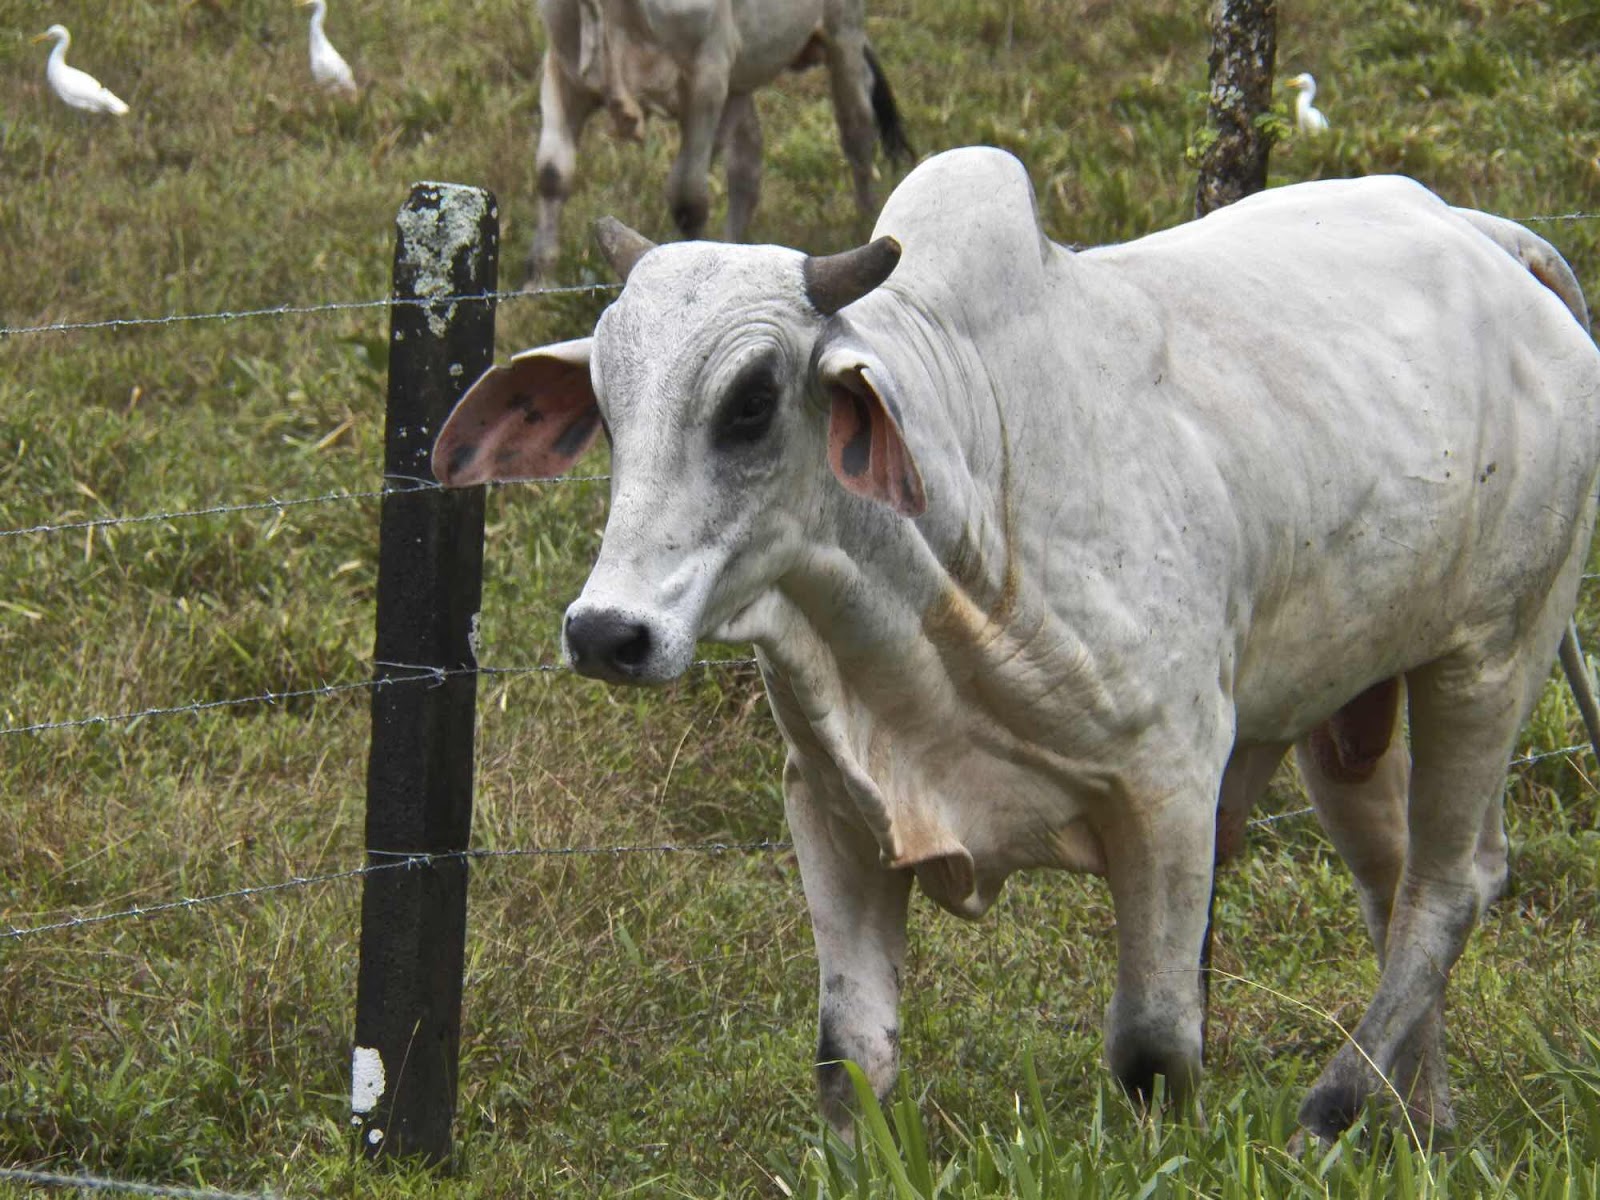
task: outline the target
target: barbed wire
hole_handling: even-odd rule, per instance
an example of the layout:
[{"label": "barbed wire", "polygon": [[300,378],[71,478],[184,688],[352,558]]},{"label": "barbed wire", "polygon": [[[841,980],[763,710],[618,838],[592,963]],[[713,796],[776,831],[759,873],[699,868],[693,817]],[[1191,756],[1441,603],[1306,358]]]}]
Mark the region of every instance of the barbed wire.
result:
[{"label": "barbed wire", "polygon": [[1509,767],[1513,767],[1528,765],[1556,757],[1578,753],[1591,749],[1589,742],[1584,742],[1561,748],[1528,754],[1511,760]]},{"label": "barbed wire", "polygon": [[[1508,769],[1529,765],[1552,758],[1584,751],[1591,748],[1588,743],[1579,743],[1574,745],[1546,751],[1532,753],[1511,759],[1508,765]],[[1294,818],[1314,814],[1315,808],[1308,806],[1293,810],[1251,819],[1246,824],[1252,827],[1264,827]]]},{"label": "barbed wire", "polygon": [[277,1194],[272,1192],[252,1193],[238,1193],[178,1185],[166,1185],[120,1180],[84,1174],[64,1174],[19,1168],[0,1167],[0,1181],[8,1180],[36,1186],[70,1188],[85,1192],[106,1192],[174,1198],[181,1200],[276,1200]]},{"label": "barbed wire", "polygon": [[[255,695],[194,702],[176,705],[0,728],[0,736],[31,734],[108,725],[149,718],[193,713],[260,703],[269,705],[296,699],[327,696],[355,690],[374,689],[394,684],[436,681],[450,672],[442,668],[423,668],[425,673],[407,677],[390,677],[274,692],[270,691]],[[559,670],[559,664],[550,664],[538,669]]]},{"label": "barbed wire", "polygon": [[[368,850],[369,856],[390,859],[363,866],[305,876],[294,876],[286,880],[145,905],[135,905],[111,912],[75,916],[27,927],[11,925],[0,930],[0,941],[15,941],[31,936],[75,930],[122,920],[148,918],[241,899],[249,899],[396,870],[429,866],[442,861],[477,861],[524,858],[625,857],[689,853],[715,855],[734,853],[776,853],[792,850],[793,842],[771,838],[744,842],[671,843],[644,843],[496,849],[484,848],[437,852],[412,852]],[[1313,812],[1312,808],[1307,808],[1251,819],[1249,826],[1265,826]]]},{"label": "barbed wire", "polygon": [[[466,302],[522,300],[548,296],[620,291],[620,283],[594,283],[458,294],[439,297],[386,297],[379,299],[290,304],[216,311],[55,322],[29,326],[0,326],[0,338],[40,334],[155,327],[196,322],[229,321],[369,310],[399,306],[445,305]],[[1600,219],[1600,212],[1574,211],[1565,213],[1519,216],[1508,218],[1520,223],[1576,221]]]},{"label": "barbed wire", "polygon": [[198,322],[223,321],[368,310],[396,306],[446,305],[467,302],[518,300],[548,296],[620,290],[621,284],[586,284],[542,287],[525,290],[508,290],[448,295],[439,297],[387,297],[380,299],[353,301],[331,301],[307,304],[285,304],[247,309],[57,322],[30,326],[0,326],[0,337],[159,326]]},{"label": "barbed wire", "polygon": [[1312,807],[1308,806],[1297,809],[1250,819],[1246,823],[1248,827],[1267,827],[1291,819],[1312,814],[1316,810]]},{"label": "barbed wire", "polygon": [[179,1185],[167,1185],[114,1179],[86,1174],[64,1174],[19,1168],[0,1167],[0,1181],[13,1181],[36,1186],[70,1188],[85,1192],[104,1192],[176,1198],[180,1200],[276,1200],[277,1192],[239,1193]]},{"label": "barbed wire", "polygon": [[143,919],[241,899],[249,899],[391,871],[429,866],[442,861],[479,861],[522,858],[627,857],[689,853],[710,855],[788,851],[792,842],[770,839],[743,842],[649,843],[496,849],[486,848],[434,852],[368,851],[369,856],[390,859],[367,865],[198,896],[187,897],[145,905],[135,905],[111,912],[79,915],[23,928],[8,922],[0,931],[0,941],[16,941],[37,935],[75,930],[127,919]]},{"label": "barbed wire", "polygon": [[[329,696],[356,690],[374,690],[398,684],[427,683],[436,686],[453,677],[464,675],[506,677],[567,672],[572,669],[564,663],[548,662],[525,666],[476,666],[451,668],[422,664],[380,662],[378,666],[414,672],[407,676],[391,676],[209,700],[5,727],[0,727],[0,736],[34,734],[130,722],[146,718],[193,714],[207,711],[258,704],[274,705],[285,701]],[[756,666],[758,661],[752,657],[739,658],[705,658],[693,660],[689,666],[699,668]]]},{"label": "barbed wire", "polygon": [[1519,223],[1530,223],[1585,220],[1600,219],[1600,212],[1576,211],[1562,214],[1524,216],[1506,218]]},{"label": "barbed wire", "polygon": [[308,497],[289,499],[270,498],[262,501],[220,505],[130,516],[94,518],[0,530],[0,539],[40,534],[48,534],[164,522],[209,516],[270,510],[281,511],[297,507],[338,502],[374,499],[400,491],[421,490],[416,488],[384,489],[360,492],[339,491]]},{"label": "barbed wire", "polygon": [[[380,872],[429,866],[440,861],[477,861],[524,858],[613,857],[679,854],[777,853],[792,850],[793,842],[772,838],[741,842],[671,843],[641,843],[496,849],[484,848],[437,852],[368,850],[369,858],[389,859],[362,866],[204,895],[129,907],[111,912],[74,916],[29,927],[12,925],[0,930],[0,943],[48,933],[69,931],[127,919],[141,919],[241,899],[247,899],[363,877]],[[1315,813],[1310,806],[1249,819],[1247,827],[1262,828]],[[1511,760],[1510,768],[1584,750],[1588,744],[1580,744],[1527,755]]]},{"label": "barbed wire", "polygon": [[[386,486],[380,489],[365,491],[336,491],[314,496],[285,499],[273,497],[263,500],[126,516],[91,518],[0,530],[0,538],[7,538],[169,522],[185,519],[263,511],[284,511],[292,508],[341,502],[380,499],[391,495],[446,490],[438,481],[408,477],[390,476],[406,483],[404,487]],[[496,481],[490,486],[503,487],[520,485],[581,483],[610,480],[609,474],[523,477]]]}]

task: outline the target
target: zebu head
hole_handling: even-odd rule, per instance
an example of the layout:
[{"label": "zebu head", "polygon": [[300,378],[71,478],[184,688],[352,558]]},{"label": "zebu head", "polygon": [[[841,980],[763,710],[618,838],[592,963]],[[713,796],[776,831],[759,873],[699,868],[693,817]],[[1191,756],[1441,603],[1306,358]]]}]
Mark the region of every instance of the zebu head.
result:
[{"label": "zebu head", "polygon": [[676,678],[691,664],[697,639],[749,640],[741,620],[807,552],[807,530],[832,475],[845,489],[911,517],[924,511],[922,482],[881,386],[882,364],[846,339],[833,344],[822,336],[829,316],[883,283],[898,262],[900,246],[887,237],[840,255],[815,258],[784,248],[690,242],[657,247],[617,222],[603,221],[597,230],[602,248],[626,284],[621,295],[603,314],[592,337],[530,350],[487,372],[463,397],[441,432],[433,453],[434,474],[449,487],[560,473],[573,465],[603,426],[612,446],[611,506],[599,557],[582,594],[567,610],[562,637],[569,662],[581,673],[616,682],[659,683]]}]

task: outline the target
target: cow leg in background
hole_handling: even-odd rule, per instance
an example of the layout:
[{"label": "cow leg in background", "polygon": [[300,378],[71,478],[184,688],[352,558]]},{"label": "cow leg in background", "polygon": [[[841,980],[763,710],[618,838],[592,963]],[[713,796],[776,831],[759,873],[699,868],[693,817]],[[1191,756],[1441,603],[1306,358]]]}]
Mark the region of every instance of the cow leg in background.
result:
[{"label": "cow leg in background", "polygon": [[835,28],[830,25],[825,43],[833,106],[843,151],[852,171],[856,206],[863,216],[873,216],[876,211],[872,185],[877,136],[870,100],[871,72],[866,59],[867,43],[860,3],[842,5],[854,13]]},{"label": "cow leg in background", "polygon": [[1147,1104],[1153,1099],[1155,1075],[1165,1076],[1167,1096],[1182,1103],[1192,1096],[1202,1071],[1203,1001],[1199,966],[1207,927],[1213,871],[1216,805],[1222,770],[1208,779],[1194,780],[1189,788],[1172,792],[1164,805],[1141,806],[1136,819],[1130,814],[1112,814],[1100,827],[1115,911],[1118,945],[1117,984],[1104,1021],[1108,1066],[1125,1090]]},{"label": "cow leg in background", "polygon": [[[1381,967],[1384,962],[1391,913],[1406,854],[1410,756],[1401,729],[1402,684],[1395,678],[1368,690],[1297,745],[1297,765],[1325,833],[1353,874],[1363,915]],[[1453,1122],[1445,1065],[1441,1003],[1434,1006],[1401,1046],[1389,1080],[1416,1128],[1448,1128]]]},{"label": "cow leg in background", "polygon": [[759,120],[752,94],[742,93],[729,96],[723,111],[718,141],[723,153],[728,190],[725,241],[742,242],[760,195],[763,141]]},{"label": "cow leg in background", "polygon": [[[1447,979],[1486,900],[1478,862],[1487,829],[1496,828],[1510,750],[1543,681],[1570,609],[1574,588],[1554,588],[1566,604],[1548,602],[1537,625],[1526,631],[1508,629],[1496,642],[1482,643],[1408,673],[1412,768],[1406,817],[1406,853],[1385,935],[1383,969],[1377,991],[1352,1036],[1318,1077],[1300,1108],[1299,1122],[1316,1135],[1331,1139],[1353,1122],[1369,1097],[1403,1069],[1420,1072],[1444,1102],[1437,1115],[1443,1129],[1450,1118],[1445,1063],[1431,1043],[1442,1040],[1442,1009]],[[1575,553],[1565,572],[1575,582],[1581,556]],[[1417,1135],[1427,1143],[1434,1129],[1418,1126]]]},{"label": "cow leg in background", "polygon": [[559,257],[560,241],[559,225],[562,209],[572,189],[575,174],[577,146],[585,123],[599,105],[601,98],[570,79],[561,68],[552,48],[544,55],[541,86],[541,125],[536,154],[537,185],[539,196],[538,223],[527,264],[527,279],[531,283],[549,279]]},{"label": "cow leg in background", "polygon": [[899,1041],[898,1001],[906,948],[906,924],[912,871],[884,869],[876,841],[864,827],[843,820],[818,804],[800,770],[790,761],[784,775],[786,811],[813,926],[820,980],[817,1080],[822,1114],[841,1135],[851,1135],[854,1092],[841,1060],[856,1061],[881,1099],[892,1088],[898,1071]]},{"label": "cow leg in background", "polygon": [[669,173],[667,189],[668,208],[681,235],[688,240],[702,237],[710,210],[708,177],[728,92],[731,51],[721,44],[706,44],[690,62],[679,62],[683,72],[679,113],[680,147]]}]

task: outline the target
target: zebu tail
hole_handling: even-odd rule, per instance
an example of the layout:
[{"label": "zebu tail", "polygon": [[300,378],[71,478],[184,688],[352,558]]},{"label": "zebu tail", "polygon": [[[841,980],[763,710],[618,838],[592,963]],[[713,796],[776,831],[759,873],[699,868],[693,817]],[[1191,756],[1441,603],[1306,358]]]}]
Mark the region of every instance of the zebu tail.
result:
[{"label": "zebu tail", "polygon": [[[1580,284],[1564,259],[1548,242],[1513,221],[1476,211],[1460,208],[1453,210],[1516,259],[1538,280],[1557,295],[1584,329],[1590,330],[1590,316]],[[1600,704],[1596,698],[1593,680],[1579,642],[1576,622],[1569,622],[1560,642],[1559,659],[1596,757],[1600,761]]]},{"label": "zebu tail", "polygon": [[1576,702],[1592,748],[1600,761],[1600,706],[1597,702],[1590,673],[1578,639],[1578,634],[1575,622],[1570,622],[1560,641],[1559,656],[1563,670]]},{"label": "zebu tail", "polygon": [[905,134],[898,108],[884,72],[871,46],[865,46],[865,59],[870,73],[870,101],[879,137],[886,155],[892,161],[909,162],[914,160],[916,155]]},{"label": "zebu tail", "polygon": [[1580,284],[1567,263],[1551,244],[1514,221],[1469,209],[1453,208],[1454,212],[1492,240],[1524,266],[1537,279],[1561,299],[1586,331],[1591,328],[1589,312]]}]

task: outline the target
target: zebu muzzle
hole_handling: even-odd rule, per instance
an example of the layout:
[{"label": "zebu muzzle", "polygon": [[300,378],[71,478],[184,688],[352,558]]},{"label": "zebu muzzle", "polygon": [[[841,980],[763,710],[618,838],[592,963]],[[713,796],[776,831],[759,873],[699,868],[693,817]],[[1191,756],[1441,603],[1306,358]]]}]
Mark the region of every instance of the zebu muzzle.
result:
[{"label": "zebu muzzle", "polygon": [[563,649],[569,665],[580,674],[611,683],[647,685],[668,683],[683,674],[692,661],[695,642],[691,634],[669,618],[631,607],[592,602],[581,598],[569,607],[563,625]]}]

